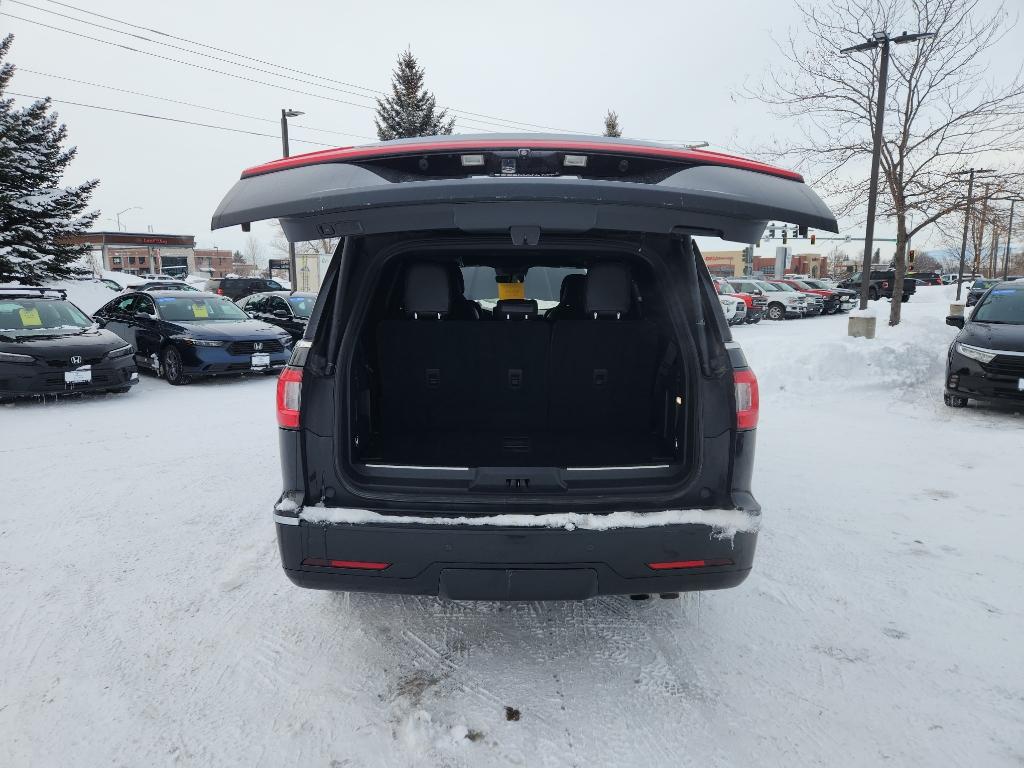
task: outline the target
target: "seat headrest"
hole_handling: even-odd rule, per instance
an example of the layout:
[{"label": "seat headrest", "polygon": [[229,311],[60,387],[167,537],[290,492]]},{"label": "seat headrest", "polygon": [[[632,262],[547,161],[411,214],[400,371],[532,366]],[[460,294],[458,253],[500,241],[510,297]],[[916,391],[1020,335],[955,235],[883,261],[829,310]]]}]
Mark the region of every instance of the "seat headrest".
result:
[{"label": "seat headrest", "polygon": [[496,308],[494,313],[496,318],[502,320],[524,320],[537,316],[538,312],[538,305],[537,301],[529,299],[504,299],[497,302]]},{"label": "seat headrest", "polygon": [[625,263],[597,263],[589,268],[586,280],[585,301],[585,312],[589,317],[600,318],[620,318],[630,311],[632,304],[632,282],[629,268]]},{"label": "seat headrest", "polygon": [[578,309],[582,309],[585,303],[586,285],[586,275],[582,274],[574,273],[565,276],[561,283],[559,297],[559,302],[561,305]]},{"label": "seat headrest", "polygon": [[412,264],[406,269],[403,303],[404,312],[416,318],[437,319],[448,315],[451,305],[451,284],[448,271],[444,265],[430,262]]}]

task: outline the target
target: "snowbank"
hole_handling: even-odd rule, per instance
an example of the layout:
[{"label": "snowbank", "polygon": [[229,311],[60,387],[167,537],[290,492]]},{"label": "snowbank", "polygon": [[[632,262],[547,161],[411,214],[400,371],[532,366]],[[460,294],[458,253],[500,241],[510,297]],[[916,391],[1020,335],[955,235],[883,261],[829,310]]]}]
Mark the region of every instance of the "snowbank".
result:
[{"label": "snowbank", "polygon": [[[542,515],[508,514],[480,517],[428,517],[385,515],[361,509],[327,508],[318,505],[304,508],[299,516],[306,522],[332,524],[378,524],[521,527],[602,530],[625,528],[645,528],[684,524],[698,524],[713,527],[716,538],[732,538],[736,533],[757,531],[761,518],[739,510],[668,510],[645,513],[623,511],[606,514],[561,513]],[[293,511],[294,503],[286,500],[277,506],[279,511]]]}]

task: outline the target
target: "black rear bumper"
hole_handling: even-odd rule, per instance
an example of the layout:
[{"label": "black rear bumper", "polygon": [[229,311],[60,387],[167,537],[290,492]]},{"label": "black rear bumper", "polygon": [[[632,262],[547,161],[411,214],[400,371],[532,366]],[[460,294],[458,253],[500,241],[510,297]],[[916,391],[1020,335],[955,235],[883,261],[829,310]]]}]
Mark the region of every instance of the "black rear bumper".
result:
[{"label": "black rear bumper", "polygon": [[[427,595],[469,600],[516,600],[583,599],[603,594],[660,593],[730,588],[743,582],[751,569],[757,538],[756,532],[738,533],[731,539],[717,537],[710,526],[692,524],[604,530],[407,525],[361,525],[281,524],[276,525],[282,560],[287,578],[300,587],[332,590]],[[386,569],[373,571],[302,564],[309,559],[389,563]],[[715,561],[724,564],[654,570],[648,564],[672,562]]]}]

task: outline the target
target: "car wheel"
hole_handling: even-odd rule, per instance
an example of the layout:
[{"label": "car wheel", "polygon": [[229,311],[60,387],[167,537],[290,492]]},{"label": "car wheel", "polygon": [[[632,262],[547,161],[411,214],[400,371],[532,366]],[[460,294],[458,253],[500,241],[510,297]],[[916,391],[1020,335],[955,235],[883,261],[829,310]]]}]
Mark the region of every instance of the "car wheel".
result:
[{"label": "car wheel", "polygon": [[124,387],[120,387],[107,390],[108,393],[115,394],[124,394],[129,392],[131,388],[129,385]]},{"label": "car wheel", "polygon": [[769,319],[778,321],[785,319],[785,309],[782,304],[774,303],[769,306],[767,315]]},{"label": "car wheel", "polygon": [[869,299],[876,302],[879,298],[879,294],[876,288],[870,288],[869,291]]},{"label": "car wheel", "polygon": [[910,294],[905,294],[901,296],[901,302],[905,303],[910,301]]},{"label": "car wheel", "polygon": [[755,324],[761,321],[761,316],[755,316],[751,315],[746,318],[745,323],[748,324]]},{"label": "car wheel", "polygon": [[946,394],[948,395],[944,395],[944,402],[946,406],[954,408],[961,408],[966,407],[968,403],[968,399],[964,397]]},{"label": "car wheel", "polygon": [[183,374],[183,365],[180,354],[173,346],[169,346],[164,349],[162,356],[162,368],[164,377],[170,385],[184,385],[190,383],[191,379]]}]

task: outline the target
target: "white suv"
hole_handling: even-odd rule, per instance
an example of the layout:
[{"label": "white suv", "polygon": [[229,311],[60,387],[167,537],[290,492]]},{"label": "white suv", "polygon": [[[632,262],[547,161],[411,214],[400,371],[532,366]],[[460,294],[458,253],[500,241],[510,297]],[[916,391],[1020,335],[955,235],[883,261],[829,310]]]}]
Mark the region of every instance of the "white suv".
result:
[{"label": "white suv", "polygon": [[763,281],[748,279],[735,279],[728,282],[737,290],[757,296],[763,296],[769,301],[765,310],[765,316],[772,320],[780,320],[790,317],[801,317],[805,314],[807,307],[806,297],[800,293],[782,290],[779,286]]}]

